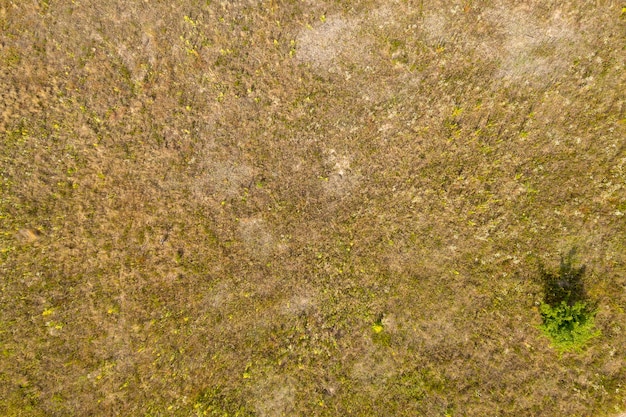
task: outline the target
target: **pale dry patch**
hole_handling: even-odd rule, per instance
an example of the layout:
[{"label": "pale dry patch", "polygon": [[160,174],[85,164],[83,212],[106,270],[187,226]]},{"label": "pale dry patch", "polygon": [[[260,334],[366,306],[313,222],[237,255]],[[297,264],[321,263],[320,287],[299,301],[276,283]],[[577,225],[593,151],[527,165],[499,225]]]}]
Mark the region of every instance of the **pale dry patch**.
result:
[{"label": "pale dry patch", "polygon": [[203,163],[202,172],[196,180],[193,189],[194,195],[200,202],[211,196],[215,201],[220,202],[230,199],[235,198],[241,194],[243,188],[252,182],[253,175],[253,169],[249,166],[231,161],[211,161]]},{"label": "pale dry patch", "polygon": [[397,334],[399,329],[398,317],[394,314],[393,313],[385,315],[381,321],[385,331],[390,333],[393,334]]},{"label": "pale dry patch", "polygon": [[379,25],[379,28],[383,28],[385,27],[394,25],[396,21],[395,16],[394,9],[387,4],[372,10],[369,17],[376,23]]},{"label": "pale dry patch", "polygon": [[144,80],[149,71],[149,67],[157,65],[157,53],[155,37],[152,30],[147,30],[142,36],[141,44],[137,47],[129,46],[124,43],[120,43],[114,46],[115,50],[130,73],[131,79],[134,83],[139,83]]},{"label": "pale dry patch", "polygon": [[458,25],[457,21],[465,17],[463,11],[457,7],[447,8],[440,11],[431,11],[425,15],[421,27],[424,32],[425,39],[430,46],[439,50],[457,48],[470,56],[474,54],[484,60],[497,62],[499,67],[494,75],[496,79],[539,86],[546,85],[567,70],[575,54],[580,54],[583,42],[580,35],[575,29],[575,23],[557,8],[550,16],[541,20],[531,14],[532,9],[525,5],[512,6],[508,5],[487,9],[466,25]]},{"label": "pale dry patch", "polygon": [[204,298],[204,304],[208,307],[212,309],[222,309],[229,306],[233,303],[235,299],[234,290],[232,286],[229,282],[224,281],[217,284]]},{"label": "pale dry patch", "polygon": [[371,48],[370,41],[359,33],[360,29],[360,20],[347,19],[337,16],[330,16],[322,22],[312,27],[307,27],[300,32],[297,37],[296,58],[301,62],[309,64],[314,67],[324,69],[330,72],[338,72],[342,62],[363,66],[367,65]]},{"label": "pale dry patch", "polygon": [[357,358],[352,367],[351,373],[351,377],[362,382],[370,382],[369,387],[373,392],[377,391],[384,385],[385,381],[397,373],[397,366],[392,357],[391,357],[378,346],[373,343],[369,330],[363,337]]},{"label": "pale dry patch", "polygon": [[295,414],[296,410],[296,393],[295,382],[291,377],[284,375],[271,375],[256,386],[257,395],[255,396],[256,400],[255,408],[259,416],[264,417],[269,417],[290,416]]},{"label": "pale dry patch", "polygon": [[[132,82],[137,84],[142,82],[149,71],[150,67],[155,67],[159,60],[159,52],[157,36],[158,28],[164,23],[158,17],[153,10],[142,10],[138,11],[132,8],[120,10],[116,8],[109,8],[109,5],[98,5],[97,8],[103,7],[98,12],[106,31],[93,28],[88,37],[93,43],[92,52],[104,48],[109,54],[114,52],[128,71]],[[141,38],[131,35],[135,22],[141,29]],[[125,28],[117,30],[112,28]]]},{"label": "pale dry patch", "polygon": [[426,40],[431,44],[436,45],[452,40],[452,32],[447,28],[449,20],[446,13],[440,12],[442,13],[430,13],[425,15],[423,21],[422,26],[425,32]]},{"label": "pale dry patch", "polygon": [[416,26],[412,24],[405,28],[402,23],[406,20],[398,17],[414,16],[417,15],[420,9],[420,6],[409,2],[395,0],[382,2],[382,5],[369,11],[366,16],[363,17],[363,21],[374,24],[380,29],[385,29],[394,28],[402,26],[406,30],[413,30]]},{"label": "pale dry patch", "polygon": [[32,243],[38,241],[42,237],[42,233],[38,230],[29,228],[21,229],[16,233],[17,239],[22,242],[27,243]]},{"label": "pale dry patch", "polygon": [[532,83],[543,83],[566,70],[571,63],[572,54],[580,44],[579,35],[575,33],[572,23],[567,21],[559,10],[555,11],[546,21],[540,21],[532,16],[527,8],[523,6],[515,8],[499,8],[486,14],[487,20],[499,26],[499,31],[504,40],[501,46],[493,42],[485,44],[487,54],[492,53],[502,62],[497,77],[519,81],[531,79]]},{"label": "pale dry patch", "polygon": [[323,68],[330,69],[343,50],[347,48],[349,42],[353,35],[352,30],[347,21],[338,17],[331,17],[318,26],[307,29],[300,33],[298,40],[297,58],[301,60]]},{"label": "pale dry patch", "polygon": [[324,184],[325,191],[334,196],[341,196],[349,194],[352,189],[356,186],[358,181],[356,176],[351,169],[351,163],[350,158],[346,155],[339,155],[334,149],[330,149],[325,160],[325,164],[328,168],[328,175]]},{"label": "pale dry patch", "polygon": [[265,259],[270,255],[274,247],[274,239],[267,226],[264,220],[258,217],[253,217],[251,218],[241,219],[238,229],[238,233],[246,249],[252,257],[259,259]]},{"label": "pale dry patch", "polygon": [[311,311],[316,307],[316,303],[306,290],[303,293],[296,294],[285,301],[280,310],[284,314],[290,316],[299,316],[307,313]]},{"label": "pale dry patch", "polygon": [[437,312],[432,312],[430,318],[422,318],[416,325],[415,320],[405,322],[405,328],[410,329],[409,333],[416,343],[420,345],[423,350],[427,352],[439,352],[443,353],[456,343],[457,343],[462,333],[450,320],[439,318],[440,314]]}]

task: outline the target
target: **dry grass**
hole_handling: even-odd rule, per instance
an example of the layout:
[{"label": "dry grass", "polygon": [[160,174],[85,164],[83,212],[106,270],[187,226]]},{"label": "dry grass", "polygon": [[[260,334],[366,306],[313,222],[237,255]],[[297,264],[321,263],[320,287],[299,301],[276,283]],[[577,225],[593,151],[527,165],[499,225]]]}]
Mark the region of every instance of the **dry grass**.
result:
[{"label": "dry grass", "polygon": [[[430,1],[176,1],[0,1],[0,415],[229,415],[610,416],[626,409],[626,222],[625,13],[614,1]],[[596,321],[602,333],[583,352],[558,355],[539,331],[537,261],[557,266],[559,254],[576,245],[588,270],[587,292],[600,304]]]}]

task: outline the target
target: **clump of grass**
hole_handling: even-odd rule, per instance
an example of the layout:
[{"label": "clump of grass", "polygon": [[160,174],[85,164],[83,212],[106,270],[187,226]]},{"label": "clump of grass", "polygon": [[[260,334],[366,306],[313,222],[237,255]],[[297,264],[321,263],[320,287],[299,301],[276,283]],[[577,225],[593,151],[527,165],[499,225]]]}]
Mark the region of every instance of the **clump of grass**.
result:
[{"label": "clump of grass", "polygon": [[573,262],[576,250],[572,249],[566,256],[562,256],[558,273],[554,274],[548,271],[541,265],[540,274],[544,289],[544,301],[539,308],[542,318],[541,330],[550,338],[555,348],[561,352],[570,351],[578,351],[591,339],[599,335],[599,331],[595,330],[594,318],[597,310],[595,304],[589,301],[585,291],[583,278],[586,270],[584,265],[578,268],[574,267]]}]

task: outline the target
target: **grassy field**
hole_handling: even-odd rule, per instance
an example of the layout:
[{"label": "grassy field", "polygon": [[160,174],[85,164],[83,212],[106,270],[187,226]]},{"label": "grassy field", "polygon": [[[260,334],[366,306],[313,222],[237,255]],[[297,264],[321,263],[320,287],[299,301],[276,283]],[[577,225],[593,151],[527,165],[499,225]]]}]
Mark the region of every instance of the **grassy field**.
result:
[{"label": "grassy field", "polygon": [[[187,0],[0,0],[0,415],[15,416],[615,416],[626,409],[626,3],[616,1],[272,0],[199,1]],[[560,353],[540,330],[543,295],[538,269],[558,270],[560,256],[577,247],[576,265],[586,265],[586,294],[598,306],[594,326],[601,332],[580,350]]]}]

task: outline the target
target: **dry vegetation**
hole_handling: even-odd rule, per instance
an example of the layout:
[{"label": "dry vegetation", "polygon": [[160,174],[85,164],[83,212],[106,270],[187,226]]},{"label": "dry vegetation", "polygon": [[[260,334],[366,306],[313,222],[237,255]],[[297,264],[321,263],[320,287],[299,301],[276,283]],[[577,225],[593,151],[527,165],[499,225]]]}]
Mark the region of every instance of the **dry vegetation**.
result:
[{"label": "dry vegetation", "polygon": [[[626,49],[626,13],[616,1],[402,0],[324,1],[0,0],[0,415],[291,416],[611,416],[626,409]],[[602,333],[581,352],[558,355],[538,328],[541,287],[535,280],[539,261],[556,268],[561,253],[577,245],[580,262],[587,265],[587,291],[600,307],[595,323]]]}]

